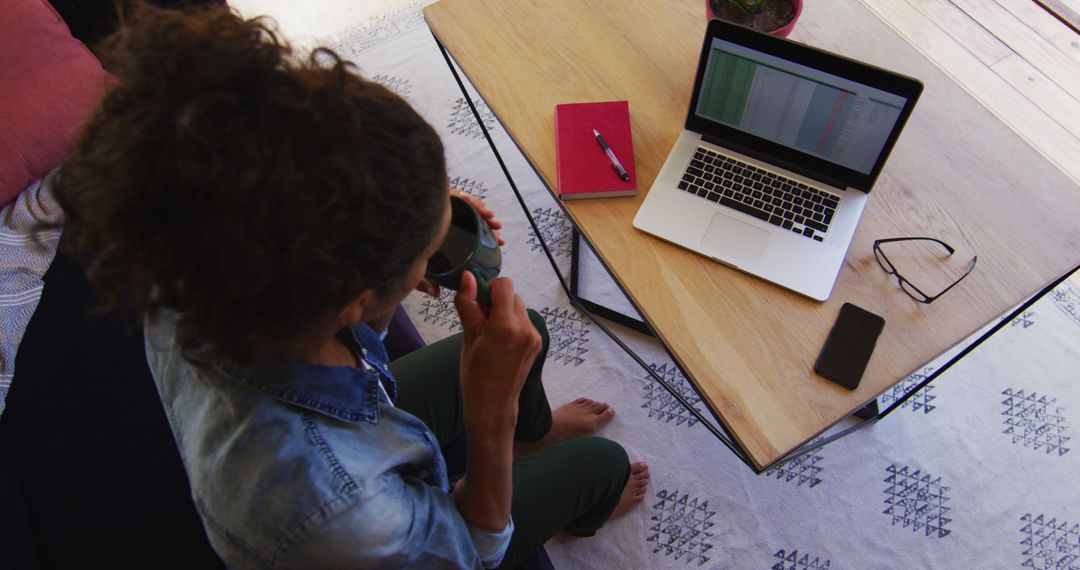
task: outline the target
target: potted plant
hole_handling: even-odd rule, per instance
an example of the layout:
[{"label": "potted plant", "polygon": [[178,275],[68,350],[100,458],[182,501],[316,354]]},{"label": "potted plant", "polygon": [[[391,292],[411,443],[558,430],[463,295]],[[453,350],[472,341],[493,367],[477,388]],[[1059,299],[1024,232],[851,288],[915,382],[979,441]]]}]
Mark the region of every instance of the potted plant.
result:
[{"label": "potted plant", "polygon": [[781,37],[785,37],[789,35],[802,11],[802,0],[706,0],[707,18],[719,18],[740,25]]}]

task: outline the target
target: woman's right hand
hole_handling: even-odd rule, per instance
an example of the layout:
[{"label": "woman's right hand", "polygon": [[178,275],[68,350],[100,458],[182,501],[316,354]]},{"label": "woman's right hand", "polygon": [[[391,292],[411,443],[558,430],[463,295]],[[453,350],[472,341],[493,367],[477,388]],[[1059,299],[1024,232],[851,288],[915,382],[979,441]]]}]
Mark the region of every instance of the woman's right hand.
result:
[{"label": "woman's right hand", "polygon": [[518,413],[518,397],[528,372],[542,347],[542,339],[530,321],[522,300],[515,292],[511,279],[501,278],[491,281],[491,308],[486,315],[476,300],[477,286],[475,276],[467,272],[461,277],[461,286],[454,300],[463,328],[463,339],[460,374],[469,461],[465,476],[453,487],[454,500],[464,519],[472,525],[497,533],[508,526],[512,501],[512,483],[513,439]]},{"label": "woman's right hand", "polygon": [[511,279],[504,277],[491,280],[491,307],[487,316],[476,300],[477,286],[474,274],[466,272],[462,275],[460,288],[454,300],[463,328],[463,342],[460,373],[465,419],[469,432],[512,429],[516,423],[518,397],[527,375],[542,347],[542,338],[530,320],[523,301],[515,291]]}]

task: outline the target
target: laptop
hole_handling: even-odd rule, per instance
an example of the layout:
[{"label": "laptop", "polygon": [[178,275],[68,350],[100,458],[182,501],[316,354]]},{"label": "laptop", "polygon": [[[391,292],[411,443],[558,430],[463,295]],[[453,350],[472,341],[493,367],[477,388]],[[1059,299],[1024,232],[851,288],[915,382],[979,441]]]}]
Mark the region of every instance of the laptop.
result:
[{"label": "laptop", "polygon": [[822,302],[829,297],[869,194],[923,89],[917,80],[781,38],[763,34],[719,20],[711,20],[705,36],[685,125],[633,221],[635,228]]}]

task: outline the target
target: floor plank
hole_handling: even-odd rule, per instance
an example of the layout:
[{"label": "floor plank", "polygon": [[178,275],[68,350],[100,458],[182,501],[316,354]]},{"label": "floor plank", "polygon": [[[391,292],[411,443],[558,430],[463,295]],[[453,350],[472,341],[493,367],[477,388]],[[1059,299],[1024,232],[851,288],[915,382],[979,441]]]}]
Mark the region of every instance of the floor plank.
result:
[{"label": "floor plank", "polygon": [[1080,12],[1080,0],[1057,0],[1057,4],[1058,3],[1067,7],[1076,12]]},{"label": "floor plank", "polygon": [[993,65],[991,69],[1059,124],[1073,134],[1080,133],[1080,102],[1073,96],[1064,92],[1057,84],[1023,58],[1016,54],[1013,54]]},{"label": "floor plank", "polygon": [[[1076,63],[1080,63],[1080,35],[1065,25],[1057,18],[1031,0],[996,0],[997,4],[1012,14],[1020,21],[1066,56]],[[1079,5],[1080,0],[1076,0]]]},{"label": "floor plank", "polygon": [[1040,70],[1050,70],[1047,74],[1068,93],[1080,93],[1080,64],[1058,50],[1012,14],[997,3],[987,0],[950,0],[957,6],[1023,58]]},{"label": "floor plank", "polygon": [[949,34],[988,67],[1015,53],[1013,50],[975,21],[967,14],[949,0],[908,0],[918,7],[925,17],[944,29],[948,30]]},{"label": "floor plank", "polygon": [[1080,34],[1080,0],[1035,0],[1035,3],[1039,5],[1052,14],[1073,30]]},{"label": "floor plank", "polygon": [[987,66],[966,47],[946,31],[950,26],[937,24],[924,9],[920,0],[860,0],[870,9],[973,95],[978,100],[1080,185],[1080,139],[1049,116],[1027,97]]}]

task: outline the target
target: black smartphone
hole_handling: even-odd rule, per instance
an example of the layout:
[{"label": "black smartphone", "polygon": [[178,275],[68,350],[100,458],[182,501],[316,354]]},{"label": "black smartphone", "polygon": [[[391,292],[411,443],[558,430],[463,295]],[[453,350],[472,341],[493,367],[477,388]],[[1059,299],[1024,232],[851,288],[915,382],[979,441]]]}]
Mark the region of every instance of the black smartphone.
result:
[{"label": "black smartphone", "polygon": [[839,315],[814,365],[814,372],[848,389],[854,389],[858,386],[885,323],[883,318],[851,303],[845,303],[841,308]]}]

